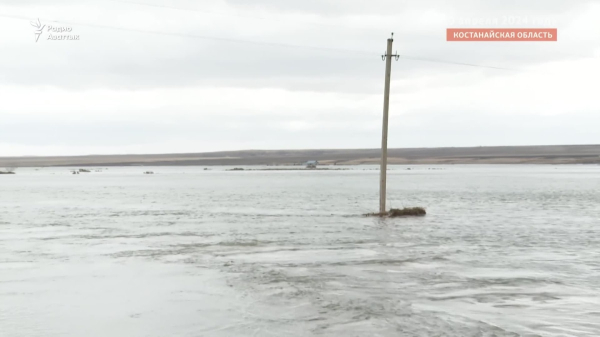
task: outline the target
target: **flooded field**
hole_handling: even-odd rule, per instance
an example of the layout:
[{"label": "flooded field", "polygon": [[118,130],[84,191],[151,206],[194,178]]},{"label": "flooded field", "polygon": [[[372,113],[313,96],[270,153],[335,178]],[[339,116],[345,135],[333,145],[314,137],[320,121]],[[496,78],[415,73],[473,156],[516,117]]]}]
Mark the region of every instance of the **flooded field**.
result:
[{"label": "flooded field", "polygon": [[428,216],[420,218],[382,219],[360,216],[378,210],[378,167],[360,166],[334,171],[227,171],[230,167],[116,167],[72,175],[69,168],[17,169],[17,174],[0,176],[0,336],[112,336],[116,337],[161,336],[600,336],[600,166],[446,166],[393,166],[388,175],[388,206],[425,206]]}]

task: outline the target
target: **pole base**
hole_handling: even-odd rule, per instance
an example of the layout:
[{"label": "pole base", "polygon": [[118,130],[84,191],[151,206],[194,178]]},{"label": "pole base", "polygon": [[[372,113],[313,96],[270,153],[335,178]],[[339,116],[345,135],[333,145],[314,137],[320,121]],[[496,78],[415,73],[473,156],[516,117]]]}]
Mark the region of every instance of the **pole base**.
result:
[{"label": "pole base", "polygon": [[364,215],[366,216],[389,217],[397,217],[420,216],[425,216],[426,212],[425,208],[421,207],[406,207],[408,208],[396,209],[390,209],[390,211],[382,213],[381,212],[375,213],[370,213]]}]

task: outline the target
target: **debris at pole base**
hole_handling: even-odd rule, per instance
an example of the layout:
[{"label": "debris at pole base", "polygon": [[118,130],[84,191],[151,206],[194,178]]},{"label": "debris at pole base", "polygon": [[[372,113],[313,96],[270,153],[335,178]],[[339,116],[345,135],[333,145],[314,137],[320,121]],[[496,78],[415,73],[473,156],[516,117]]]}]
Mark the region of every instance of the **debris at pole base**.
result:
[{"label": "debris at pole base", "polygon": [[388,216],[390,217],[409,216],[422,216],[426,215],[426,210],[422,207],[409,207],[411,208],[396,209],[392,209],[388,212]]},{"label": "debris at pole base", "polygon": [[365,215],[367,216],[391,217],[397,217],[420,216],[425,216],[426,212],[425,208],[421,207],[408,207],[400,209],[390,209],[390,211],[383,213],[371,213]]}]

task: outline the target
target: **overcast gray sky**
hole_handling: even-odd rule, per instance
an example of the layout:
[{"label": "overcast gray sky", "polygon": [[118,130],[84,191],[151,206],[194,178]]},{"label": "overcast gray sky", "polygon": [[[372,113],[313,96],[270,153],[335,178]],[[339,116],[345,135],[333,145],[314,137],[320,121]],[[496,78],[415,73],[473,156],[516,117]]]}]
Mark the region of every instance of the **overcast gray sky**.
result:
[{"label": "overcast gray sky", "polygon": [[[406,57],[392,63],[389,147],[416,147],[561,144],[599,144],[600,136],[600,1],[536,0],[523,1],[491,0],[486,1],[314,0],[291,1],[261,0],[194,1],[190,0],[0,0],[0,134],[0,156],[196,152],[244,149],[373,148],[380,146],[384,67],[381,57],[391,31],[395,33],[394,50]],[[558,42],[445,42],[445,29],[453,27],[510,28],[535,27],[558,28]],[[48,26],[72,28],[68,35],[79,35],[79,40],[48,40]],[[45,27],[37,42],[32,21],[39,19]],[[458,65],[451,62],[483,65],[502,69]],[[433,62],[415,59],[442,60],[450,63]]]}]

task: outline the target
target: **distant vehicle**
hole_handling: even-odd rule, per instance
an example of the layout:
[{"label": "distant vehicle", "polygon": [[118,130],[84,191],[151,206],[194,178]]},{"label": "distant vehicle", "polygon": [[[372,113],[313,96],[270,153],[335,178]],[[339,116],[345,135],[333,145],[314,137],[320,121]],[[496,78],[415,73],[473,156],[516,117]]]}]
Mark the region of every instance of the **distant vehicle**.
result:
[{"label": "distant vehicle", "polygon": [[319,161],[307,161],[306,164],[306,168],[311,169],[313,169],[317,168],[318,162]]},{"label": "distant vehicle", "polygon": [[153,171],[145,171],[144,174],[154,174]]}]

